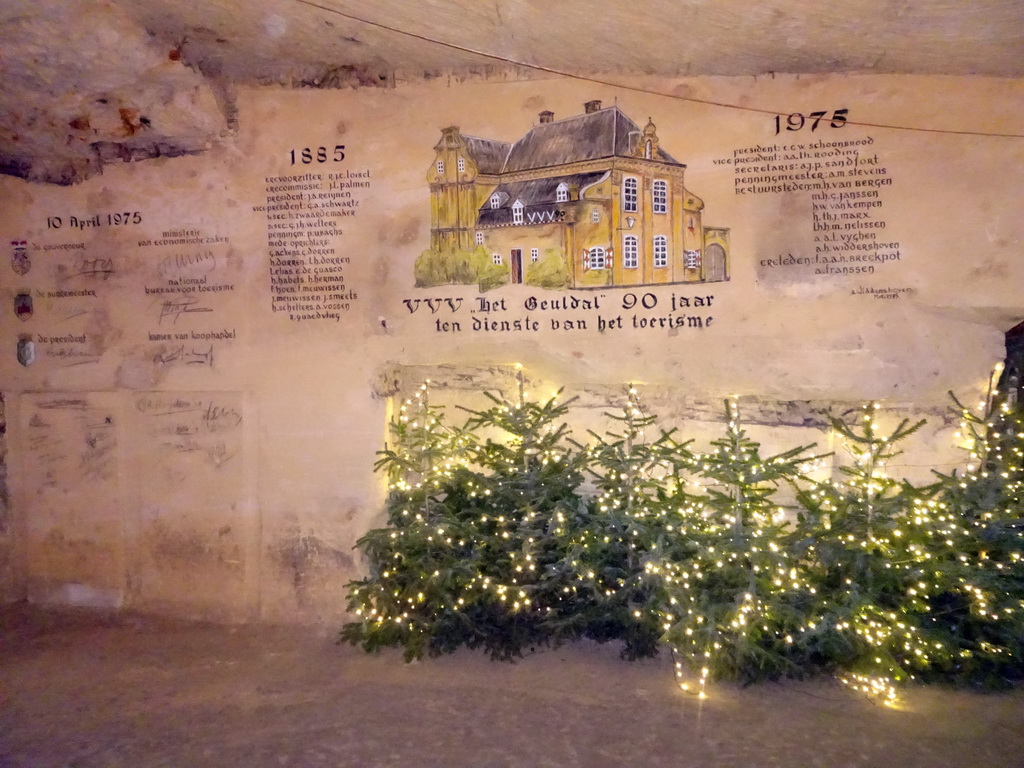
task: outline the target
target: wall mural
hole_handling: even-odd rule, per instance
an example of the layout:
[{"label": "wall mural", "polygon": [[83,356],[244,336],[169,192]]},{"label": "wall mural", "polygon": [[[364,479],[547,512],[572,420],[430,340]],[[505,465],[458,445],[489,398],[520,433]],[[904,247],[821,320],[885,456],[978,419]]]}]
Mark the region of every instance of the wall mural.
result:
[{"label": "wall mural", "polygon": [[[951,99],[973,99],[978,86],[929,82],[931,91],[893,86],[891,98],[875,97],[886,80],[773,80],[764,83],[695,81],[678,86],[698,99],[602,89],[598,94],[573,82],[464,83],[438,92],[436,83],[370,95],[364,92],[249,94],[252,124],[235,146],[218,149],[202,161],[113,173],[75,189],[29,188],[17,210],[3,216],[9,267],[3,270],[8,332],[1,341],[9,368],[37,384],[54,371],[101,364],[97,380],[114,381],[126,355],[148,383],[186,371],[213,377],[230,371],[252,343],[300,323],[306,332],[351,334],[366,328],[417,350],[422,342],[449,344],[442,354],[457,358],[467,342],[516,344],[533,336],[575,336],[581,344],[607,344],[606,332],[652,346],[668,335],[681,352],[679,336],[724,339],[783,366],[757,337],[770,336],[781,349],[806,321],[826,349],[899,347],[871,328],[848,332],[863,311],[909,334],[914,326],[878,314],[911,312],[910,304],[978,302],[1013,282],[1014,263],[1002,251],[1019,237],[1017,223],[997,206],[1017,188],[1014,148],[997,140],[888,129],[894,115],[917,115]],[[981,261],[952,290],[948,255],[978,247],[964,222],[985,218],[984,249],[1008,272],[1003,279]],[[719,370],[722,345],[686,348],[687,370],[703,354],[702,377]],[[748,106],[727,111],[699,101],[710,97]],[[475,356],[518,357],[481,346]],[[1005,195],[985,184],[998,173]],[[236,163],[239,148],[252,162]],[[825,314],[810,303],[829,302]]]},{"label": "wall mural", "polygon": [[[893,190],[906,173],[929,174],[918,135],[911,131],[894,132],[870,121],[863,101],[841,102],[835,93],[809,104],[826,108],[780,115],[754,108],[720,121],[722,112],[663,100],[586,101],[579,112],[558,119],[549,106],[566,103],[566,95],[524,91],[521,107],[511,97],[483,113],[475,103],[446,111],[431,152],[422,151],[429,205],[429,240],[410,262],[415,291],[403,294],[399,311],[410,318],[410,329],[444,334],[621,331],[703,329],[743,317],[757,302],[781,297],[854,301],[916,299],[920,281],[906,237],[930,243],[938,227],[924,228],[918,217],[908,217]],[[531,125],[504,131],[525,117]],[[472,295],[454,293],[460,286],[472,288]]]},{"label": "wall mural", "polygon": [[539,123],[514,142],[465,135],[455,126],[443,127],[427,177],[430,190],[431,221],[430,248],[421,254],[414,267],[417,287],[475,283],[483,290],[520,283],[548,289],[586,289],[726,281],[729,277],[729,228],[703,224],[704,201],[685,186],[685,165],[661,147],[655,123],[649,118],[643,129],[617,106],[603,108],[600,100],[586,102],[584,113],[559,120],[548,109],[539,114]]}]

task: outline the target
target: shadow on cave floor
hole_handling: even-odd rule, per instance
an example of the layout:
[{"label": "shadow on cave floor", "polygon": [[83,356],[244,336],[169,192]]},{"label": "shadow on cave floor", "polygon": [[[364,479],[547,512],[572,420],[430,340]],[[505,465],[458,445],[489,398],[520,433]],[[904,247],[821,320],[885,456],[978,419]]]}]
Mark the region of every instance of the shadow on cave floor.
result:
[{"label": "shadow on cave floor", "polygon": [[337,646],[327,632],[297,627],[223,627],[120,614],[44,610],[22,606],[0,607],[0,768],[275,767],[536,767],[743,768],[747,766],[951,768],[965,766],[1020,768],[1024,765],[1024,689],[1010,694],[982,694],[931,688],[910,688],[897,711],[877,706],[826,680],[749,687],[715,686],[704,703],[682,693],[674,686],[668,657],[632,663],[619,660],[616,647],[579,644],[540,652],[513,664],[496,663],[472,651],[406,665],[397,651],[370,656],[348,646]]}]

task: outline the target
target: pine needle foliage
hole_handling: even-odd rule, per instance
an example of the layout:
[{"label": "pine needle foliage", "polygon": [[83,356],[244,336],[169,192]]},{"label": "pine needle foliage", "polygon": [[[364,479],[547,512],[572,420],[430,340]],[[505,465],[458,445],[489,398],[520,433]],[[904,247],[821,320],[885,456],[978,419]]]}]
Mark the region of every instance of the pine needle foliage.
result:
[{"label": "pine needle foliage", "polygon": [[731,679],[748,682],[799,673],[790,658],[791,633],[800,620],[801,598],[807,587],[802,564],[790,552],[788,523],[776,498],[781,489],[798,481],[804,466],[818,458],[807,453],[813,446],[803,446],[762,458],[759,443],[749,438],[742,424],[737,403],[732,399],[726,401],[726,435],[712,442],[712,450],[696,457],[694,469],[705,494],[687,510],[694,519],[686,534],[696,545],[689,559],[663,563],[668,603],[663,610],[665,638],[679,658],[698,674],[700,691],[709,679]]},{"label": "pine needle foliage", "polygon": [[597,489],[589,505],[589,514],[559,542],[566,559],[560,567],[567,567],[575,575],[573,588],[582,598],[575,613],[562,617],[558,632],[602,641],[623,640],[623,657],[634,659],[657,654],[662,631],[657,610],[664,598],[661,582],[648,571],[651,563],[690,557],[690,545],[678,536],[679,509],[687,500],[682,473],[693,464],[693,456],[686,445],[675,441],[672,431],[658,430],[656,417],[646,412],[636,387],[627,386],[622,412],[604,414],[614,425],[603,434],[590,431],[592,441],[586,450],[587,468]]},{"label": "pine needle foliage", "polygon": [[867,404],[852,423],[833,417],[832,426],[852,461],[839,467],[839,479],[806,489],[798,497],[803,507],[797,532],[813,589],[804,623],[795,634],[795,644],[804,656],[804,666],[851,673],[845,679],[857,688],[877,686],[888,695],[893,685],[928,667],[951,650],[940,633],[932,632],[923,618],[929,596],[941,589],[935,573],[936,559],[946,545],[932,487],[919,488],[890,476],[887,466],[903,452],[897,445],[921,429],[925,422],[902,421],[891,431],[880,430],[876,404]]},{"label": "pine needle foliage", "polygon": [[956,542],[941,565],[945,589],[930,600],[928,611],[931,622],[948,634],[956,653],[936,672],[940,676],[960,683],[987,688],[1003,688],[1024,678],[1024,408],[996,392],[977,414],[952,397],[961,419],[961,436],[970,455],[966,468],[947,474],[938,473],[942,510],[948,519],[955,522]]},{"label": "pine needle foliage", "polygon": [[392,426],[393,448],[383,451],[376,467],[389,475],[388,526],[370,531],[356,543],[371,564],[370,577],[349,584],[349,610],[360,618],[344,627],[341,638],[371,651],[394,645],[404,646],[407,658],[449,652],[461,646],[483,647],[496,658],[512,658],[553,638],[547,626],[553,615],[572,614],[574,602],[570,574],[558,571],[557,537],[586,512],[586,503],[578,490],[583,478],[578,451],[567,441],[569,430],[563,420],[569,403],[527,401],[520,378],[519,396],[510,402],[487,392],[492,407],[471,412],[463,425],[450,428],[423,398],[405,405],[416,412],[402,413]]},{"label": "pine needle foliage", "polygon": [[341,631],[341,639],[370,651],[400,646],[408,659],[479,646],[498,659],[512,659],[536,647],[582,638],[623,643],[623,656],[634,659],[671,649],[679,685],[702,696],[709,680],[752,681],[831,672],[858,690],[891,703],[898,683],[913,678],[999,688],[1024,678],[1024,411],[1003,399],[977,416],[957,403],[970,455],[967,467],[918,486],[891,474],[890,467],[925,422],[902,421],[885,430],[875,403],[831,424],[848,457],[825,482],[810,471],[823,460],[807,445],[767,456],[746,432],[735,399],[725,401],[725,431],[704,453],[659,424],[633,386],[626,387],[620,411],[606,414],[610,427],[576,443],[568,424],[572,401],[529,399],[521,373],[511,398],[487,392],[488,408],[462,409],[464,422],[452,425],[443,410],[431,405],[426,384],[399,409],[375,468],[388,477],[387,522],[357,541],[369,567],[368,576],[349,584],[348,609],[356,618]]}]

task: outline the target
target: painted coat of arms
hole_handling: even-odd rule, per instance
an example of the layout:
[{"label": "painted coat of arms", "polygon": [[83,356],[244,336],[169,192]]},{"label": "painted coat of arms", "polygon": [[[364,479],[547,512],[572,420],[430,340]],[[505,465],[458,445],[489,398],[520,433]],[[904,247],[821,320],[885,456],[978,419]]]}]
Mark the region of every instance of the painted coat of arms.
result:
[{"label": "painted coat of arms", "polygon": [[19,320],[26,321],[32,317],[33,313],[33,301],[30,293],[18,293],[14,299],[14,311],[16,316]]},{"label": "painted coat of arms", "polygon": [[31,262],[28,256],[27,241],[21,240],[11,241],[12,245],[12,253],[11,262],[13,271],[20,275],[26,274],[31,268]]},{"label": "painted coat of arms", "polygon": [[20,335],[17,344],[17,359],[20,364],[27,367],[35,361],[35,346],[31,335]]}]

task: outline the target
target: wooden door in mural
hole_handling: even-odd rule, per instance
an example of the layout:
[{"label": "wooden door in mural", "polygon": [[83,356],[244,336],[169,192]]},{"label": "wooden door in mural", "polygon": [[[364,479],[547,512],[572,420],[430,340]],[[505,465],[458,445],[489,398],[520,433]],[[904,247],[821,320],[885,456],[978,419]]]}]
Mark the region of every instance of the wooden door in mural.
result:
[{"label": "wooden door in mural", "polygon": [[510,279],[512,283],[519,284],[523,282],[523,272],[522,249],[516,248],[510,250]]},{"label": "wooden door in mural", "polygon": [[706,247],[704,253],[705,281],[709,282],[716,281],[723,281],[728,279],[726,267],[726,256],[724,248],[720,244],[713,243]]}]

